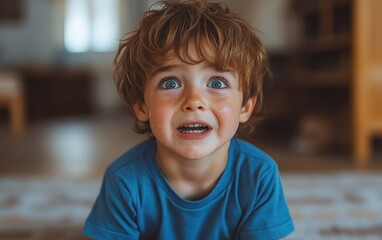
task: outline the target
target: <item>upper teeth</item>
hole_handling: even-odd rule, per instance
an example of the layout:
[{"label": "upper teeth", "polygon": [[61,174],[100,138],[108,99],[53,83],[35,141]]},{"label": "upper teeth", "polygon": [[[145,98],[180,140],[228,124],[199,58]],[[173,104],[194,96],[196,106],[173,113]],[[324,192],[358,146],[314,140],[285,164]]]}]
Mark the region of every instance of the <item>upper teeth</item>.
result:
[{"label": "upper teeth", "polygon": [[207,125],[203,124],[185,124],[187,125],[183,125],[183,127],[191,127],[189,128],[194,127],[207,127]]}]

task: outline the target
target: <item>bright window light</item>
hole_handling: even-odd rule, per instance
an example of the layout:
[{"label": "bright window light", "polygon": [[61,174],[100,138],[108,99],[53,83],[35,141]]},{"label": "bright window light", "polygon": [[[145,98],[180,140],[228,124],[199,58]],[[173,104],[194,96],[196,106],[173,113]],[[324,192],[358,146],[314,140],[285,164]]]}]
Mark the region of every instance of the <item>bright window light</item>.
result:
[{"label": "bright window light", "polygon": [[119,10],[118,1],[120,0],[66,0],[65,29],[65,47],[68,52],[85,52],[92,51],[103,52],[114,51],[118,41],[117,41],[119,25],[118,8]]},{"label": "bright window light", "polygon": [[68,0],[66,9],[65,30],[65,48],[70,52],[84,52],[88,51],[89,47],[90,15],[89,16],[88,2],[85,0]]},{"label": "bright window light", "polygon": [[118,31],[118,14],[116,14],[118,11],[117,0],[94,0],[93,10],[94,14],[93,23],[92,40],[92,44],[94,51],[112,51],[116,47]]}]

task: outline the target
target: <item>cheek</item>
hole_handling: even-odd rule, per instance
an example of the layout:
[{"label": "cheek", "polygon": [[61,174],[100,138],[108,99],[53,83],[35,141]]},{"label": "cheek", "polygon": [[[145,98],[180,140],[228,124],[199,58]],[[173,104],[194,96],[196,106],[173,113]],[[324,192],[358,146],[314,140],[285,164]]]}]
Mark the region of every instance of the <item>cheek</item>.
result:
[{"label": "cheek", "polygon": [[156,108],[149,112],[149,119],[151,128],[154,133],[162,128],[165,116],[165,113],[164,115],[162,110],[161,112],[158,108]]},{"label": "cheek", "polygon": [[239,114],[236,110],[235,112],[235,107],[234,107],[230,105],[224,105],[218,109],[218,113],[220,120],[220,122],[225,122],[229,124],[232,124],[239,121]]},{"label": "cheek", "polygon": [[225,106],[220,107],[218,111],[219,115],[224,116],[229,115],[234,113],[234,111],[232,107],[230,106],[225,105]]},{"label": "cheek", "polygon": [[239,119],[242,101],[242,93],[240,92],[235,92],[233,93],[231,92],[226,94],[228,96],[223,96],[219,99],[218,97],[214,103],[215,107],[217,107],[218,113],[219,116],[229,120],[232,121],[238,121]]},{"label": "cheek", "polygon": [[162,130],[165,126],[166,123],[167,125],[170,121],[171,112],[170,112],[172,108],[171,109],[170,105],[163,102],[158,101],[150,106],[149,117],[150,124],[151,128],[154,133]]}]

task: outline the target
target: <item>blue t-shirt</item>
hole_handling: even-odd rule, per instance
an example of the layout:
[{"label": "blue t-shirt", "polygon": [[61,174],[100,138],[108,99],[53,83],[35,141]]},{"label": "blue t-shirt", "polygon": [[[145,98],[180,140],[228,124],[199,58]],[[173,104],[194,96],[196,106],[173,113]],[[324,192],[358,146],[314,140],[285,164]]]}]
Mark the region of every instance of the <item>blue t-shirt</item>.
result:
[{"label": "blue t-shirt", "polygon": [[156,163],[156,138],[151,138],[134,147],[110,165],[105,174],[100,192],[84,227],[84,234],[95,239],[109,240],[130,239],[195,240],[250,239],[278,239],[284,237],[292,232],[294,228],[284,195],[277,166],[270,157],[252,145],[241,140],[235,139],[231,140],[227,165],[218,182],[211,192],[202,199],[195,201],[190,201],[181,197],[173,190]]}]

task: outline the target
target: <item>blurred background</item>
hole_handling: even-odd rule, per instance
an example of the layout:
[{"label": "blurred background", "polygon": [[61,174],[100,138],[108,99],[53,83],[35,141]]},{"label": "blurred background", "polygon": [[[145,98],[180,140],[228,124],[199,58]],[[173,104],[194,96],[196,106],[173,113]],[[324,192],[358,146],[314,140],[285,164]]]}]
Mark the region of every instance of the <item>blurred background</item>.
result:
[{"label": "blurred background", "polygon": [[[148,0],[0,0],[0,239],[85,239],[80,233],[82,225],[98,192],[103,172],[108,164],[132,146],[148,136],[136,135],[131,129],[131,121],[125,106],[116,93],[112,78],[114,54],[119,40],[125,33],[134,29],[142,12],[155,1]],[[253,134],[238,136],[258,146],[271,155],[279,165],[287,197],[296,226],[296,232],[287,239],[382,239],[382,174],[382,67],[382,31],[380,27],[382,0],[226,0],[227,5],[247,18],[256,28],[268,51],[273,77],[266,80],[264,92],[266,119],[260,123]]]}]

